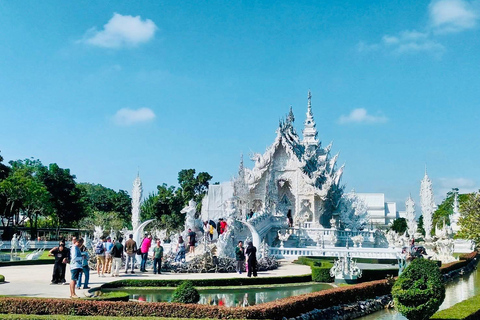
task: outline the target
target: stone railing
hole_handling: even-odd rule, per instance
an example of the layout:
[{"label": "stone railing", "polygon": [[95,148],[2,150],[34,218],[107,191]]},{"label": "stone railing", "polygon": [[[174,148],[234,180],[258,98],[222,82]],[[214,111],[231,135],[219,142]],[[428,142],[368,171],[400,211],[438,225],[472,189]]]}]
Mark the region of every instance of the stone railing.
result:
[{"label": "stone railing", "polygon": [[402,250],[398,249],[378,248],[348,248],[342,247],[320,248],[316,247],[296,248],[284,248],[270,247],[270,254],[278,258],[282,258],[292,260],[297,258],[300,256],[314,256],[337,257],[344,256],[348,254],[353,258],[361,258],[384,259],[396,259],[396,255]]}]

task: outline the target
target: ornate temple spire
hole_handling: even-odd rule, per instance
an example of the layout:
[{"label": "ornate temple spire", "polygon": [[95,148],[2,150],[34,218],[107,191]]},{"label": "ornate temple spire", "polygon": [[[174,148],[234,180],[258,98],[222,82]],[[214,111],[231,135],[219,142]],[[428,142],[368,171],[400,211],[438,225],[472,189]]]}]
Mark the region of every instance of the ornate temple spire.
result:
[{"label": "ornate temple spire", "polygon": [[308,106],[306,115],[306,119],[304,123],[303,138],[303,143],[305,146],[314,145],[318,145],[316,125],[314,120],[313,115],[311,108],[311,93],[309,89],[308,94]]},{"label": "ornate temple spire", "polygon": [[139,172],[137,172],[137,176],[133,183],[132,196],[132,227],[135,232],[136,228],[140,225],[140,208],[143,189],[141,180],[139,176]]},{"label": "ornate temple spire", "polygon": [[436,207],[434,199],[434,194],[431,180],[429,178],[425,166],[425,173],[424,177],[421,182],[420,193],[420,204],[423,217],[423,225],[425,232],[426,239],[428,240],[431,238],[431,234],[433,219],[433,212],[435,211]]},{"label": "ornate temple spire", "polygon": [[405,203],[406,212],[406,216],[405,216],[407,223],[407,229],[410,239],[413,239],[415,236],[416,231],[417,233],[417,225],[415,211],[415,203],[413,199],[412,200],[411,195],[409,195],[409,196]]}]

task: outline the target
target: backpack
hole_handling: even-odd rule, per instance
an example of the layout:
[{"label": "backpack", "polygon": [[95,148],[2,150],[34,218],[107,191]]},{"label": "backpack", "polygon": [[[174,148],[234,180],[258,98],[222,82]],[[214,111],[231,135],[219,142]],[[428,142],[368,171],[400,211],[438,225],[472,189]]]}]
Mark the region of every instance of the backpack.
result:
[{"label": "backpack", "polygon": [[102,254],[103,254],[105,250],[103,244],[103,242],[100,242],[96,245],[95,252],[97,255]]}]

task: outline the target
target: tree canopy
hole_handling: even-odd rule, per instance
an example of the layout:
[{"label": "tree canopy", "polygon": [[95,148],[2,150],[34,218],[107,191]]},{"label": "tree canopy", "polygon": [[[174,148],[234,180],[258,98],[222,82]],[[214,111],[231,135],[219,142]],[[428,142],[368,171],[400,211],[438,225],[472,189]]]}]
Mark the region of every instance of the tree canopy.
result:
[{"label": "tree canopy", "polygon": [[480,243],[480,191],[472,194],[468,195],[467,199],[460,206],[460,211],[461,215],[459,220],[460,230],[457,235],[462,238],[467,239],[474,240],[476,244]]},{"label": "tree canopy", "polygon": [[157,192],[149,195],[142,204],[141,211],[142,220],[157,218],[159,222],[159,225],[171,231],[178,231],[183,227],[185,216],[181,211],[191,198],[197,202],[197,212],[201,211],[201,202],[208,189],[209,182],[213,177],[205,172],[201,172],[195,177],[196,169],[184,169],[179,172],[178,176],[179,188],[165,184],[157,186]]}]

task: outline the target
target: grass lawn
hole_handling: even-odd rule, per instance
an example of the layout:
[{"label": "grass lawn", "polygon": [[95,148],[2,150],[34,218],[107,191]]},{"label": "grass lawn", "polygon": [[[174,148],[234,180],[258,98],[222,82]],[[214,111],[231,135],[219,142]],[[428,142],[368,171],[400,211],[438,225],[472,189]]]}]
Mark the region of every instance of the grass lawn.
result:
[{"label": "grass lawn", "polygon": [[451,307],[447,309],[442,310],[434,314],[430,319],[454,319],[458,320],[467,318],[467,317],[476,313],[480,313],[480,295],[476,295],[476,296],[458,303]]}]

